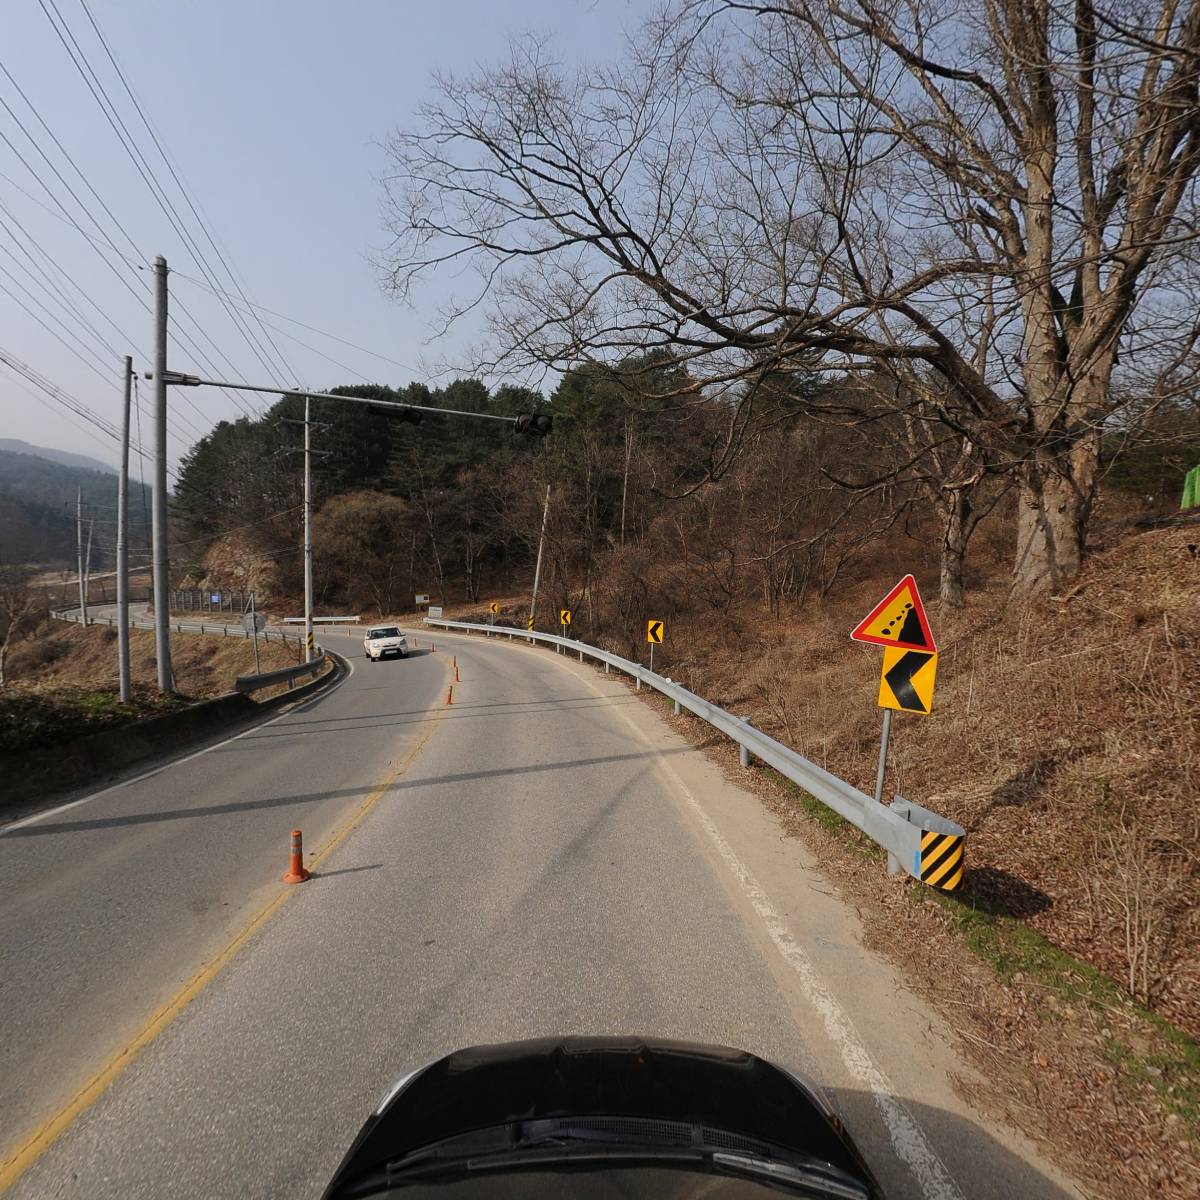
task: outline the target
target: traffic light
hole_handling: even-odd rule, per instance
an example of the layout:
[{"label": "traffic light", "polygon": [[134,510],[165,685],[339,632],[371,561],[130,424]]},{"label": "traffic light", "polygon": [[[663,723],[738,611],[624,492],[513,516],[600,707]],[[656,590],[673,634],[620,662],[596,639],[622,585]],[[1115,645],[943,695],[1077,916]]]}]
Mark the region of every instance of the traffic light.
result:
[{"label": "traffic light", "polygon": [[515,427],[517,432],[523,434],[535,437],[544,437],[552,431],[552,417],[548,414],[533,414],[527,413],[519,415],[516,419]]}]

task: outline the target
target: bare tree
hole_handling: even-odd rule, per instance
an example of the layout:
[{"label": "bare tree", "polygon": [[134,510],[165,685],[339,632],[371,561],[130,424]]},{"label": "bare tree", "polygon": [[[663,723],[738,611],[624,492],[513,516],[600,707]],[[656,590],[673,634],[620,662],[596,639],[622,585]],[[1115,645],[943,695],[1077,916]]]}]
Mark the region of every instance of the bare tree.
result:
[{"label": "bare tree", "polygon": [[[568,73],[556,68],[543,41],[518,42],[504,64],[467,79],[442,79],[416,130],[400,132],[391,141],[389,281],[398,294],[445,264],[474,265],[479,286],[445,310],[449,321],[490,298],[493,369],[626,358],[635,352],[666,347],[688,369],[693,399],[731,389],[725,456],[735,455],[754,419],[755,379],[798,369],[858,370],[884,362],[934,371],[942,387],[920,402],[993,470],[1016,472],[1020,486],[1014,579],[1022,590],[1057,586],[1080,570],[1097,479],[1101,436],[1137,388],[1113,386],[1116,373],[1192,362],[1195,317],[1171,302],[1195,285],[1189,263],[1200,155],[1200,0],[978,0],[903,0],[884,9],[867,0],[754,2],[678,0],[650,23],[622,66]],[[810,409],[829,408],[818,392],[806,400]]]},{"label": "bare tree", "polygon": [[31,627],[38,605],[37,593],[28,585],[27,573],[16,567],[0,567],[0,687],[4,687],[6,661],[11,644]]}]

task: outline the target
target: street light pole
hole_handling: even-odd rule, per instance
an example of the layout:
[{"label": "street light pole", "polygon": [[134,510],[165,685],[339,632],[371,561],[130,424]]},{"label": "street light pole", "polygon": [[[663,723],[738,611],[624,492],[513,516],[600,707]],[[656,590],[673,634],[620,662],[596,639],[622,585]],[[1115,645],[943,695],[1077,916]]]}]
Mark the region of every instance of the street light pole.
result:
[{"label": "street light pole", "polygon": [[158,689],[169,695],[173,690],[169,635],[169,556],[167,522],[167,378],[168,268],[165,259],[158,255],[153,262],[155,282],[154,338],[154,391],[155,425],[154,466],[152,506],[152,538],[154,611]]},{"label": "street light pole", "polygon": [[547,524],[551,487],[547,484],[544,506],[533,585],[529,618],[532,628],[532,623],[535,619],[537,597],[539,586]]},{"label": "street light pole", "polygon": [[311,661],[314,657],[313,604],[313,553],[312,530],[311,463],[311,440],[310,399],[306,395],[304,418],[304,533],[303,555],[304,559],[304,604],[306,661]]},{"label": "street light pole", "polygon": [[126,355],[125,363],[121,452],[118,490],[116,563],[117,575],[119,697],[122,703],[127,703],[131,697],[130,660],[128,619],[129,615],[128,576],[128,482],[132,372],[132,358]]}]

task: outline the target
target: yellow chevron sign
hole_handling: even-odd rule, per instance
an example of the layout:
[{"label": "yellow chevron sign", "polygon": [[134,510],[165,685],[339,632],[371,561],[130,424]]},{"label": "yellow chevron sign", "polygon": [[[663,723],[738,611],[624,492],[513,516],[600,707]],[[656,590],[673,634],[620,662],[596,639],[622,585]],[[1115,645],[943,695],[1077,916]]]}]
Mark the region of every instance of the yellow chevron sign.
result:
[{"label": "yellow chevron sign", "polygon": [[560,625],[569,626],[572,620],[572,613],[570,609],[564,608],[559,610]]},{"label": "yellow chevron sign", "polygon": [[651,644],[662,644],[664,635],[664,621],[651,619],[647,621],[647,642]]},{"label": "yellow chevron sign", "polygon": [[878,704],[882,707],[928,715],[931,711],[938,658],[937,654],[898,648],[889,648],[884,650],[878,698]]}]

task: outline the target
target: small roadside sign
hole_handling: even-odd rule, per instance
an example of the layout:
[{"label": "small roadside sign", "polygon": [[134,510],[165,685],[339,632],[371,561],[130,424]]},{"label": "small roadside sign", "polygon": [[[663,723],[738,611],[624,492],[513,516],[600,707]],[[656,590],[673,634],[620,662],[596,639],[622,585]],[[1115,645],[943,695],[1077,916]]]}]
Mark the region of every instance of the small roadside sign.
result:
[{"label": "small roadside sign", "polygon": [[222,600],[222,596],[220,592],[212,592],[210,595],[210,602],[215,605],[219,605]]},{"label": "small roadside sign", "polygon": [[651,619],[647,621],[647,632],[646,639],[649,644],[662,644],[664,635],[664,621]]},{"label": "small roadside sign", "polygon": [[428,606],[427,616],[431,618],[441,618],[442,616],[443,610],[441,606]]},{"label": "small roadside sign", "polygon": [[560,625],[569,626],[572,620],[572,611],[566,607],[559,610]]},{"label": "small roadside sign", "polygon": [[889,648],[884,652],[879,689],[878,705],[885,708],[928,715],[931,711],[937,665],[938,654],[899,648]]},{"label": "small roadside sign", "polygon": [[526,626],[528,631],[533,631],[535,622],[533,616],[530,616],[527,620]]},{"label": "small roadside sign", "polygon": [[427,605],[430,600],[430,596],[427,594],[417,594],[415,597],[415,602],[417,606]]},{"label": "small roadside sign", "polygon": [[243,625],[247,632],[254,633],[263,631],[266,625],[266,619],[265,615],[259,612],[246,612],[243,617]]},{"label": "small roadside sign", "polygon": [[896,648],[936,653],[937,648],[914,577],[910,573],[900,580],[850,634],[852,640]]},{"label": "small roadside sign", "polygon": [[500,606],[498,602],[492,601],[489,605],[489,610],[493,615],[497,614],[500,610]]}]

